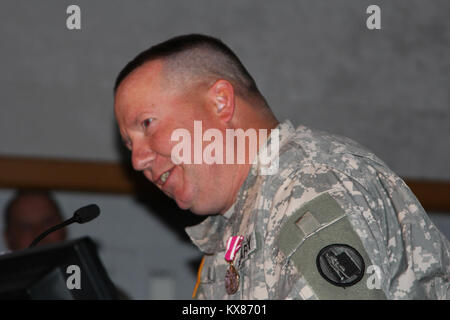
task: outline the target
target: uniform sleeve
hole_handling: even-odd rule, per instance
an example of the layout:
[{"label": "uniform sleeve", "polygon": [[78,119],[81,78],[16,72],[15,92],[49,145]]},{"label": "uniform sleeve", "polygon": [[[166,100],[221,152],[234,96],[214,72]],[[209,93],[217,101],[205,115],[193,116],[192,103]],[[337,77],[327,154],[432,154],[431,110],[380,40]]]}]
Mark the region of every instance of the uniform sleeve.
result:
[{"label": "uniform sleeve", "polygon": [[[383,291],[386,299],[449,299],[449,242],[437,229],[428,217],[420,204],[405,183],[397,176],[391,172],[371,165],[365,166],[355,176],[326,166],[311,165],[304,167],[286,180],[273,199],[271,214],[268,223],[268,232],[265,243],[274,243],[274,247],[267,252],[266,272],[268,276],[269,294],[278,299],[311,299],[323,297],[335,297],[332,292],[348,292],[352,290],[338,291],[333,285],[323,284],[306,275],[317,272],[318,248],[348,241],[367,256],[367,262],[364,266],[365,277],[361,280],[355,294],[360,294],[368,285],[369,281]],[[318,216],[315,229],[307,237],[294,226],[305,212],[313,212],[312,216]],[[327,210],[326,206],[318,204],[318,200],[331,198],[339,208]],[[295,255],[302,251],[303,256],[297,258],[301,263],[295,263]],[[283,238],[284,251],[280,249],[279,238]],[[310,249],[305,249],[307,243],[319,243],[319,246],[309,245]],[[374,272],[376,279],[372,281],[369,272]],[[358,240],[351,238],[351,234],[355,234]],[[296,232],[304,236],[296,238]],[[305,225],[311,229],[310,221]],[[317,207],[322,209],[314,213]],[[373,298],[369,293],[366,298]]]},{"label": "uniform sleeve", "polygon": [[[389,299],[449,299],[450,247],[448,240],[436,227],[429,218],[422,206],[408,187],[398,176],[389,172],[380,172],[380,169],[365,189],[353,181],[353,188],[360,191],[370,204],[366,206],[366,211],[362,211],[362,220],[357,214],[353,216],[354,225],[359,231],[363,241],[369,250],[374,250],[373,259],[383,269],[381,283]],[[341,204],[345,205],[346,198],[352,198],[350,189],[341,199]],[[350,216],[354,206],[348,206],[347,211]]]}]

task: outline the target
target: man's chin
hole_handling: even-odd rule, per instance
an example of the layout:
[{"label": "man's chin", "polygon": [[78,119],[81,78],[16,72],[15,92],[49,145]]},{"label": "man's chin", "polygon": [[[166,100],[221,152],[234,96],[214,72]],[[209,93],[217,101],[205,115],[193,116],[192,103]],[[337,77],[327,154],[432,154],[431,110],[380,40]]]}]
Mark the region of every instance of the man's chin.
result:
[{"label": "man's chin", "polygon": [[193,214],[198,215],[207,215],[211,214],[211,213],[198,207],[189,202],[185,202],[181,201],[175,199],[176,202],[179,208],[183,210],[190,210]]},{"label": "man's chin", "polygon": [[185,210],[190,210],[191,208],[191,204],[185,201],[182,201],[176,198],[173,198],[174,200],[177,204],[180,209]]},{"label": "man's chin", "polygon": [[211,215],[219,213],[215,211],[214,208],[209,207],[203,202],[194,201],[194,199],[190,197],[184,197],[184,199],[183,200],[178,193],[178,197],[173,197],[172,199],[176,202],[178,207],[183,210],[190,210],[193,214],[200,215]]}]

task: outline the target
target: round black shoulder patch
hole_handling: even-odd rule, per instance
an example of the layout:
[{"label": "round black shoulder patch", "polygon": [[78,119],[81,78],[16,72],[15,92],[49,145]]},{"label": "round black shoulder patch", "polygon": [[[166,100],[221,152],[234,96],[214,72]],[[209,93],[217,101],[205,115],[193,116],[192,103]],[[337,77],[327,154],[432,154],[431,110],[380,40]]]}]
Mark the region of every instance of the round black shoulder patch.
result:
[{"label": "round black shoulder patch", "polygon": [[352,286],[362,279],[364,275],[365,267],[364,261],[361,255],[357,250],[350,246],[345,244],[331,244],[321,249],[316,259],[317,268],[321,276],[330,283],[337,286],[344,287]]}]

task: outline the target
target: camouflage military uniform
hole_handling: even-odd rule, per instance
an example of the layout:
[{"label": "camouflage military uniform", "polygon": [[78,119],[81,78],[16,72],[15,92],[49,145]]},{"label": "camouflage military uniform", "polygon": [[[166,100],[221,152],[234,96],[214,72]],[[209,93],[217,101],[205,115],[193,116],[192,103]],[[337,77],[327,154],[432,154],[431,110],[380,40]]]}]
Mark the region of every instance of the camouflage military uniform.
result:
[{"label": "camouflage military uniform", "polygon": [[[258,165],[253,165],[247,178],[240,190],[235,203],[224,215],[209,216],[202,224],[185,229],[192,240],[205,255],[196,297],[200,299],[446,299],[450,297],[449,286],[450,262],[448,241],[437,229],[427,216],[423,208],[405,183],[378,158],[351,140],[300,126],[296,129],[287,121],[278,125],[280,141],[278,173],[271,175],[258,175]],[[234,264],[240,276],[239,290],[234,294],[229,296],[225,290],[225,275],[228,265],[224,258],[226,242],[229,236],[243,235],[244,239]],[[335,271],[350,269],[360,278],[356,284],[341,286],[339,278],[335,284],[320,273],[319,256],[329,262],[338,261]],[[355,254],[348,251],[343,260],[339,260],[339,251],[350,246]],[[334,253],[319,254],[329,246],[338,250]],[[353,259],[357,254],[362,258],[359,264]],[[351,268],[345,267],[345,261],[350,261]],[[360,268],[363,274],[356,273]]]}]

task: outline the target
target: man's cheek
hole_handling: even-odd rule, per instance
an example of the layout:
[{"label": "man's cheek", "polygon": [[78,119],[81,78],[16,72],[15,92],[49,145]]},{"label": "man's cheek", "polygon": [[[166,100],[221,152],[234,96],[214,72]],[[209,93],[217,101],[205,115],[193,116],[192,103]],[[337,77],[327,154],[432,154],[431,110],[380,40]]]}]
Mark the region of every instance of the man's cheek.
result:
[{"label": "man's cheek", "polygon": [[170,139],[170,135],[168,139],[167,139],[161,136],[154,135],[151,139],[152,140],[149,146],[151,150],[159,156],[168,157],[170,157],[171,151],[170,153],[172,141],[171,143]]}]

